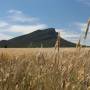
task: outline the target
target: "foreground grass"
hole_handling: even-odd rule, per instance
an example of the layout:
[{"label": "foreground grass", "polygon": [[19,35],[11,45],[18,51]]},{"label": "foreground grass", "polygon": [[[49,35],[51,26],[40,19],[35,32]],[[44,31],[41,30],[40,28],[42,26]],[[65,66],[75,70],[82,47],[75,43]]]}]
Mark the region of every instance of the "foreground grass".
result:
[{"label": "foreground grass", "polygon": [[2,49],[0,53],[0,90],[90,90],[90,53],[89,49],[85,50],[81,50],[80,52],[75,49],[61,49],[59,53],[53,49],[28,49],[30,50],[22,49],[17,49],[19,50],[13,49],[5,49],[7,50]]}]

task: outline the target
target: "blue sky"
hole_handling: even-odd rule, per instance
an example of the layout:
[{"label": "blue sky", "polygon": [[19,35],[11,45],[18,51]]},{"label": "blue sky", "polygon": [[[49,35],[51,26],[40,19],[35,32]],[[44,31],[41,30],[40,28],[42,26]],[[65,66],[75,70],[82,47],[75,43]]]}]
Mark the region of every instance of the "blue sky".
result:
[{"label": "blue sky", "polygon": [[[76,42],[80,36],[80,33],[85,29],[87,21],[90,16],[90,0],[0,0],[0,40],[13,38],[14,37],[25,34],[29,33],[38,29],[49,28],[51,27],[56,28],[57,31],[61,32],[61,36],[64,38],[73,42]],[[89,34],[86,43],[90,45],[90,37]]]}]

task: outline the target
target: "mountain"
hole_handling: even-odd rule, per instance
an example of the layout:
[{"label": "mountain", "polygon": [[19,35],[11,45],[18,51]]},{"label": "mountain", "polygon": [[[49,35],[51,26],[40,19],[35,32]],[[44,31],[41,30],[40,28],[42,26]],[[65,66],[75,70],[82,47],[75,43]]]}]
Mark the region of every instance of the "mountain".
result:
[{"label": "mountain", "polygon": [[[32,48],[38,47],[36,48],[41,47],[42,44],[44,48],[45,47],[54,47],[57,37],[58,33],[56,32],[54,28],[47,28],[49,29],[39,30],[35,31],[31,33],[17,37],[14,38],[9,40],[4,40],[0,41],[0,47],[4,47],[8,48],[6,47],[11,48],[23,48],[34,47]],[[60,41],[61,43],[61,47],[74,47],[77,46],[73,43],[63,39],[62,37]]]}]

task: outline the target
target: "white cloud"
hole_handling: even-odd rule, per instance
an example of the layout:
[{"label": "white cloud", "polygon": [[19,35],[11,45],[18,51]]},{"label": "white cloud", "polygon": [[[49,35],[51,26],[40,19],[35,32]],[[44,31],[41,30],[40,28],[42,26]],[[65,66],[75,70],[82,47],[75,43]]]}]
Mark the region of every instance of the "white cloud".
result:
[{"label": "white cloud", "polygon": [[60,32],[61,37],[69,41],[76,43],[77,42],[80,35],[80,34],[74,31],[70,32],[72,31],[68,31],[65,29],[56,29],[57,32]]},{"label": "white cloud", "polygon": [[22,11],[12,9],[7,12],[12,14],[14,13],[15,14],[22,14]]},{"label": "white cloud", "polygon": [[57,29],[57,32],[58,30],[61,34],[61,38],[62,37],[67,40],[72,42],[77,43],[81,36],[81,44],[90,45],[90,28],[87,36],[87,39],[85,40],[83,39],[84,37],[87,25],[87,23],[79,22],[75,22],[73,23],[72,23],[70,28],[66,27],[68,28],[62,29]]},{"label": "white cloud", "polygon": [[[17,10],[9,10],[8,12],[8,16],[4,17],[5,18],[1,21],[0,22],[0,40],[6,39],[5,40],[13,38],[13,37],[12,33],[18,33],[18,36],[20,32],[21,34],[19,35],[24,34],[30,33],[32,32],[39,29],[43,29],[49,27],[45,24],[39,22],[41,21],[39,19],[35,17],[31,17],[30,15],[27,15],[21,11]],[[77,42],[78,38],[79,40],[80,35],[81,34],[77,32],[79,31],[74,31],[78,29],[79,30],[83,31],[84,27],[85,29],[86,24],[84,23],[79,23],[77,22],[72,25],[74,27],[72,28],[68,28],[68,31],[65,27],[65,29],[60,28],[62,29],[56,29],[56,31],[60,31],[61,37],[62,37],[67,40],[69,40],[73,42]],[[14,35],[17,36],[17,34]],[[10,36],[11,34],[12,36]],[[72,30],[73,29],[75,30]]]},{"label": "white cloud", "polygon": [[37,25],[13,25],[7,29],[10,30],[12,32],[20,32],[24,34],[30,33],[39,29],[45,29],[47,26],[44,24],[41,24]]},{"label": "white cloud", "polygon": [[[75,27],[79,29],[81,32],[79,37],[81,37],[81,43],[83,44],[90,45],[90,27],[89,29],[86,40],[84,40],[84,38],[87,26],[87,23],[77,22],[73,24],[75,25]],[[78,39],[79,39],[79,38],[78,37]]]},{"label": "white cloud", "polygon": [[[8,28],[9,31],[14,32],[20,32],[24,34],[26,34],[34,31],[39,29],[43,29],[47,27],[48,26],[44,24],[40,24],[39,21],[39,19],[34,17],[29,16],[25,14],[21,11],[17,10],[10,10],[8,11],[9,15],[9,17],[8,15],[9,19],[13,22],[16,22],[16,24],[11,24]],[[22,24],[23,22],[24,24],[25,25]],[[28,25],[27,23],[28,21]],[[17,25],[17,23],[18,23],[18,24]]]},{"label": "white cloud", "polygon": [[7,22],[1,21],[0,22],[0,28],[6,27],[8,24]]},{"label": "white cloud", "polygon": [[87,26],[87,24],[85,23],[77,22],[73,24],[77,25],[75,26],[78,27],[81,31],[85,31]]},{"label": "white cloud", "polygon": [[6,34],[0,33],[0,40],[7,40],[12,38],[12,36]]},{"label": "white cloud", "polygon": [[[85,33],[87,28],[87,23],[84,23],[79,22],[75,23],[76,27],[78,27],[81,31],[81,32]],[[90,32],[90,27],[89,30],[88,32]]]},{"label": "white cloud", "polygon": [[[41,29],[47,28],[47,25],[39,22],[41,21],[39,19],[35,17],[31,17],[30,15],[27,15],[21,11],[17,10],[9,10],[8,12],[8,16],[2,18],[2,20],[0,20],[0,38],[1,36],[0,40],[5,39],[9,39],[13,37],[12,32],[14,35],[15,36],[17,36],[18,33],[18,35],[21,34],[19,35],[24,34],[30,33],[36,30]],[[10,36],[11,34],[12,36]]]},{"label": "white cloud", "polygon": [[26,22],[30,23],[34,23],[32,22],[37,23],[35,22],[39,21],[39,19],[35,17],[32,17],[27,15],[21,11],[17,10],[9,10],[8,13],[9,14],[8,17],[11,21],[15,22],[28,23]]},{"label": "white cloud", "polygon": [[90,0],[76,0],[88,6],[90,6]]}]

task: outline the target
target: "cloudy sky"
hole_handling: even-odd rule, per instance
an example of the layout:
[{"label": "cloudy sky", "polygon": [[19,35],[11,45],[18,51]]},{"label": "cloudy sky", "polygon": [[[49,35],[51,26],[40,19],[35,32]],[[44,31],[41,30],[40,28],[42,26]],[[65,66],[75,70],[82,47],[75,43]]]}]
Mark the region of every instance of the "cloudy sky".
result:
[{"label": "cloudy sky", "polygon": [[[22,35],[29,33],[38,29],[51,28],[51,27],[56,28],[57,31],[61,32],[61,37],[62,37],[68,40],[73,42],[77,42],[78,38],[79,38],[81,33],[84,33],[87,23],[87,21],[90,16],[90,0],[0,0],[0,40],[7,39],[5,40],[10,39],[17,36]],[[90,36],[88,33],[88,37],[86,41],[81,41],[83,42],[89,45],[90,45]]]}]

